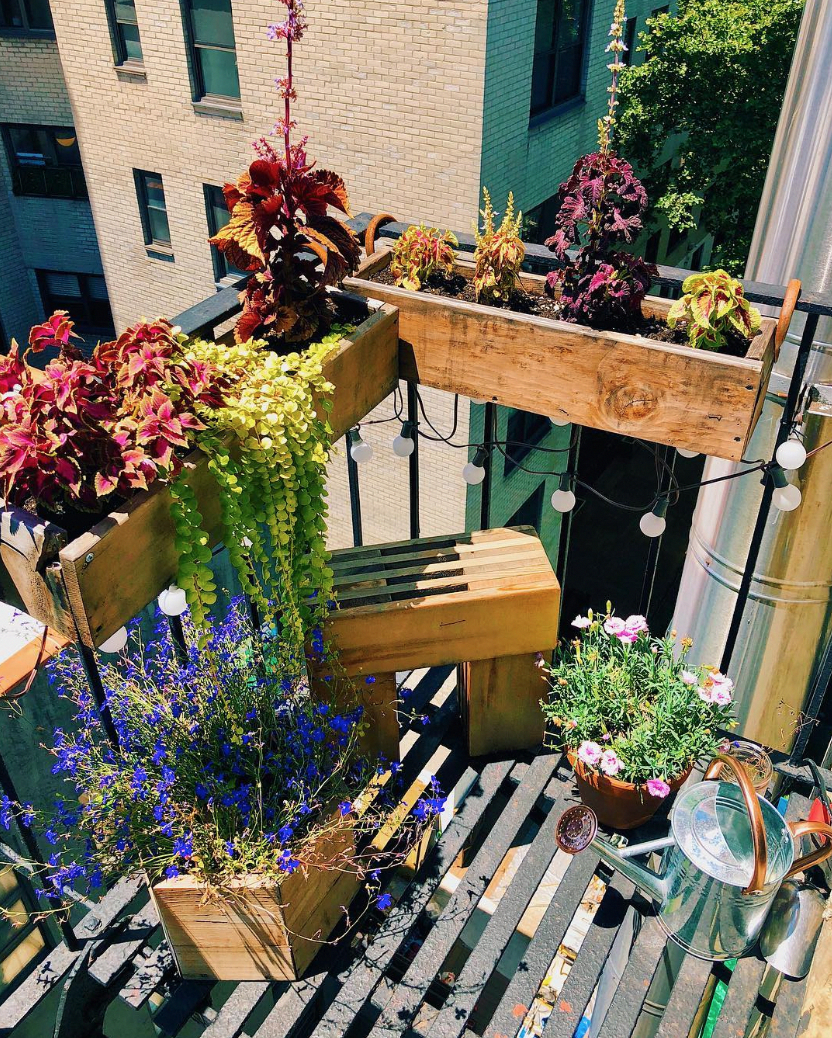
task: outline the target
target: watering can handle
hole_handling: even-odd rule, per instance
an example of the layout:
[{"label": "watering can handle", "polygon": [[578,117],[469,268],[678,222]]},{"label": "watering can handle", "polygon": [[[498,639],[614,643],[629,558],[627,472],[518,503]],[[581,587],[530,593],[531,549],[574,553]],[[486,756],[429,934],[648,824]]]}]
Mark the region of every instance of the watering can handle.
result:
[{"label": "watering can handle", "polygon": [[802,820],[788,823],[790,831],[794,840],[798,841],[804,836],[814,834],[826,836],[826,843],[822,846],[813,850],[796,861],[784,878],[787,878],[827,859],[832,855],[832,826],[820,821]]},{"label": "watering can handle", "polygon": [[[723,768],[728,768],[734,775],[742,793],[750,823],[754,856],[754,868],[750,882],[742,892],[748,894],[760,891],[764,884],[767,867],[767,844],[765,828],[758,796],[747,772],[742,764],[726,754],[717,754],[709,764],[704,774],[704,780],[717,779]],[[824,832],[827,828],[832,835],[832,827],[824,827]]]}]

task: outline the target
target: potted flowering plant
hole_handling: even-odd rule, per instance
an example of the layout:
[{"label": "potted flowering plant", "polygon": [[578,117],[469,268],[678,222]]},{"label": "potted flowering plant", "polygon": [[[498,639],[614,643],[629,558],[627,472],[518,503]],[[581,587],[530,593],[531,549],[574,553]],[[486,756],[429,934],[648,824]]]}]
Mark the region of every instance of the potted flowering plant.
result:
[{"label": "potted flowering plant", "polygon": [[69,888],[94,890],[138,869],[146,874],[166,935],[184,976],[234,980],[299,977],[336,928],[356,925],[348,907],[362,885],[368,889],[367,907],[388,908],[391,898],[381,892],[382,872],[401,863],[445,804],[434,779],[409,811],[400,810],[392,817],[399,764],[363,758],[355,748],[363,724],[361,708],[310,697],[300,664],[292,668],[278,643],[256,639],[238,600],[212,630],[204,650],[193,644],[183,662],[160,624],[156,639],[144,647],[136,640],[119,666],[106,665],[102,673],[119,745],[107,741],[76,651],[70,648],[51,664],[60,692],[76,705],[75,731],[55,731],[53,771],[63,774],[72,790],[52,817],[40,819],[28,805],[3,805],[8,818],[14,812],[25,825],[43,826],[42,835],[55,847],[43,877],[46,891],[62,896]]},{"label": "potted flowering plant", "polygon": [[[599,148],[578,160],[569,179],[562,185],[555,233],[547,242],[560,264],[547,278],[518,271],[524,255],[509,203],[500,232],[493,234],[491,206],[486,202],[484,233],[478,232],[474,265],[458,257],[453,271],[436,274],[429,284],[402,285],[391,276],[391,250],[375,252],[375,232],[388,213],[375,219],[367,230],[366,261],[346,286],[399,306],[402,375],[424,384],[585,425],[740,461],[758,419],[775,353],[775,321],[734,322],[732,334],[721,341],[722,352],[693,348],[703,343],[678,322],[668,320],[671,302],[646,295],[657,268],[630,251],[642,228],[647,196],[631,165],[612,148],[619,73],[623,66],[624,3],[618,0],[610,33],[612,80],[608,112],[600,121]],[[476,278],[486,269],[485,285],[502,285],[499,293],[478,291]]]},{"label": "potted flowering plant", "polygon": [[608,606],[607,613],[577,616],[571,625],[578,630],[573,641],[561,645],[548,672],[551,686],[549,698],[542,703],[556,746],[568,754],[583,801],[593,808],[601,822],[618,829],[633,828],[650,819],[667,796],[679,788],[698,761],[712,759],[725,737],[719,730],[734,727],[731,709],[733,682],[713,668],[688,664],[689,638],[678,641],[674,632],[663,638],[653,637],[643,616],[616,617]]}]

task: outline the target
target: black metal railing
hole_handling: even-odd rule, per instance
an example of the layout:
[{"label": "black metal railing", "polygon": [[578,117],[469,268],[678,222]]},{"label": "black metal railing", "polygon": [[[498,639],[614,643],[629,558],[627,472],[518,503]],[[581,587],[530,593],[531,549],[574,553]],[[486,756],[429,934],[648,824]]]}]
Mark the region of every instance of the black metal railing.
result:
[{"label": "black metal railing", "polygon": [[75,167],[63,166],[17,166],[11,171],[14,195],[88,200],[88,193],[83,168],[79,166]]}]

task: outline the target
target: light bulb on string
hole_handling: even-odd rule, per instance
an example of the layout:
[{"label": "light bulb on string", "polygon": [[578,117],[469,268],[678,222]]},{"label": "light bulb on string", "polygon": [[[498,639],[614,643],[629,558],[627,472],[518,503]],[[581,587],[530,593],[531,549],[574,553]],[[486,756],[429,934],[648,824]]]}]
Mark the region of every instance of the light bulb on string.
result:
[{"label": "light bulb on string", "polygon": [[127,628],[123,626],[112,635],[99,646],[99,651],[108,654],[115,654],[121,651],[126,645],[128,638]]},{"label": "light bulb on string", "polygon": [[660,536],[665,532],[666,526],[666,516],[668,505],[666,498],[662,498],[656,503],[651,512],[645,513],[641,518],[639,524],[642,533],[649,538],[655,538]]},{"label": "light bulb on string", "polygon": [[791,437],[778,447],[775,455],[777,463],[785,470],[795,470],[800,468],[805,462],[807,458],[807,452],[803,444],[795,437]]},{"label": "light bulb on string", "polygon": [[571,420],[567,417],[568,418],[556,417],[550,417],[549,419],[552,425],[556,427],[565,427],[571,424]]},{"label": "light bulb on string", "polygon": [[793,511],[801,504],[802,496],[800,489],[796,486],[789,483],[784,470],[780,465],[775,465],[769,470],[774,489],[772,496],[772,504],[780,511]]},{"label": "light bulb on string", "polygon": [[572,473],[564,472],[560,475],[559,484],[559,488],[552,494],[551,501],[551,505],[557,512],[564,513],[568,513],[575,507],[576,501],[576,496],[572,489],[573,479]]},{"label": "light bulb on string", "polygon": [[485,462],[488,457],[488,453],[484,447],[478,447],[473,460],[469,462],[463,467],[462,474],[463,478],[467,484],[473,486],[481,484],[485,478]]},{"label": "light bulb on string", "polygon": [[394,438],[392,446],[395,455],[402,458],[406,458],[412,455],[415,449],[415,423],[409,421],[405,421],[402,426],[401,433]]},{"label": "light bulb on string", "polygon": [[186,592],[175,584],[170,586],[166,589],[158,596],[157,600],[159,607],[164,614],[168,616],[181,616],[187,609]]},{"label": "light bulb on string", "polygon": [[371,445],[362,439],[358,427],[350,430],[348,435],[350,444],[349,449],[352,460],[358,464],[363,464],[369,462],[373,456],[373,449]]},{"label": "light bulb on string", "polygon": [[681,448],[677,448],[677,454],[687,459],[691,459],[695,458],[699,456],[701,452]]}]

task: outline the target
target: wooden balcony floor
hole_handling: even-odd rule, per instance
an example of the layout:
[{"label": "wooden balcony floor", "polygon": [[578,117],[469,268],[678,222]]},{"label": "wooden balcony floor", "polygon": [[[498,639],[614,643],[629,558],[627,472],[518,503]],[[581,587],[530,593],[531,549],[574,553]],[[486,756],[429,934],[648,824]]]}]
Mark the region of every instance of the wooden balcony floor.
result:
[{"label": "wooden balcony floor", "polygon": [[[400,870],[388,883],[395,904],[384,916],[372,911],[357,936],[321,950],[307,978],[297,982],[217,983],[179,980],[142,879],[122,880],[77,927],[80,951],[58,946],[0,1008],[0,1036],[30,1034],[25,1021],[47,999],[55,1003],[60,1038],[100,1035],[94,1022],[115,999],[141,1013],[141,1034],[151,1033],[146,1006],[159,1033],[207,1038],[353,1038],[425,1035],[429,1038],[513,1038],[517,1035],[571,1038],[585,1015],[602,1021],[597,1038],[628,1038],[646,1005],[654,1015],[667,1004],[657,1034],[663,1038],[696,1037],[717,979],[729,982],[714,1038],[738,1038],[766,1022],[769,1038],[795,1038],[806,982],[777,981],[760,957],[743,958],[731,975],[724,966],[686,957],[669,944],[651,909],[622,877],[601,870],[591,849],[571,859],[555,848],[554,826],[564,807],[578,798],[570,774],[556,753],[471,762],[465,757],[457,714],[455,672],[446,667],[402,676],[412,691],[406,702],[413,715],[429,714],[428,726],[415,718],[402,731],[403,772],[409,785],[436,773],[449,799],[440,834],[415,871]],[[631,835],[633,840],[655,836],[664,826],[660,820]],[[789,816],[805,816],[806,799],[791,795]],[[676,973],[667,997],[650,981]],[[134,1038],[122,1028],[110,1038]]]}]

